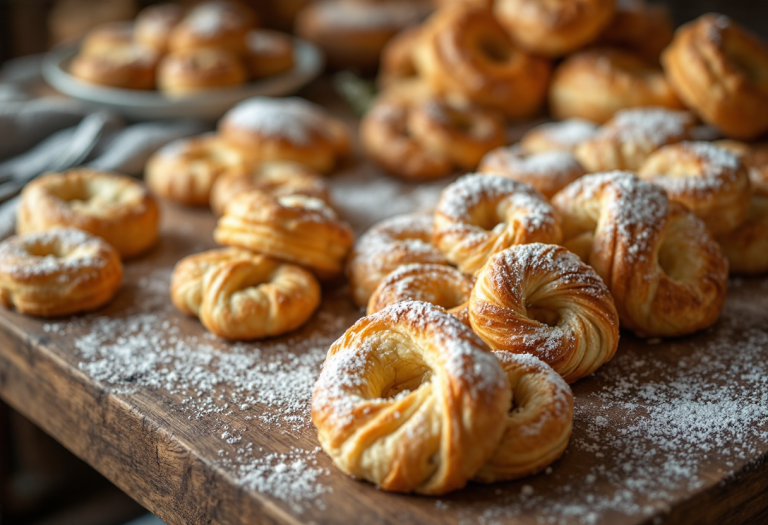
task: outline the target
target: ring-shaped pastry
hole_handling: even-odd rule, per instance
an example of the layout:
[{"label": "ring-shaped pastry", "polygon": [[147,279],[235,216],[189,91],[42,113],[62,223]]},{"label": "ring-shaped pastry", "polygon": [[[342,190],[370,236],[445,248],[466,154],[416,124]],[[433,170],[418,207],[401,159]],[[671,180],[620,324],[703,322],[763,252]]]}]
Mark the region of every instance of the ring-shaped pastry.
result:
[{"label": "ring-shaped pastry", "polygon": [[249,164],[241,151],[237,148],[233,147],[214,134],[207,134],[197,137],[177,139],[160,148],[148,161],[145,168],[145,181],[150,190],[157,196],[189,206],[209,206],[212,187],[217,178],[226,173],[243,173]]},{"label": "ring-shaped pastry", "polygon": [[562,455],[569,442],[573,421],[573,395],[567,383],[545,363],[534,356],[501,351],[494,352],[506,374],[512,391],[512,408],[506,418],[506,425],[501,441],[493,455],[474,476],[473,480],[486,483],[520,478],[540,472]]},{"label": "ring-shaped pastry", "polygon": [[706,14],[678,29],[672,42],[662,55],[662,63],[670,83],[684,103],[695,111],[704,120],[722,130],[728,136],[746,139],[757,137],[768,130],[768,47],[756,37],[723,15],[715,14]]},{"label": "ring-shaped pastry", "polygon": [[491,456],[499,444],[510,403],[509,383],[498,361],[466,325],[439,307],[419,302],[396,303],[373,315],[362,318],[332,345],[314,389],[311,410],[321,446],[340,470],[354,477],[367,480],[388,491],[438,495],[462,488]]},{"label": "ring-shaped pastry", "polygon": [[616,10],[613,17],[599,37],[598,43],[628,49],[653,63],[658,63],[662,52],[672,41],[675,28],[669,9],[665,4],[643,0],[617,0],[616,5]]},{"label": "ring-shaped pastry", "polygon": [[566,186],[587,173],[572,153],[566,150],[554,150],[531,154],[525,154],[519,145],[497,148],[484,156],[478,168],[481,173],[488,173],[502,175],[511,179],[530,185],[548,199]]},{"label": "ring-shaped pastry", "polygon": [[303,195],[319,199],[331,205],[329,189],[325,179],[312,170],[301,164],[289,162],[265,162],[254,166],[244,171],[228,171],[215,180],[210,193],[210,206],[215,215],[219,216],[223,214],[228,203],[240,194],[254,190],[262,191],[276,198],[292,195]]},{"label": "ring-shaped pastry", "polygon": [[564,246],[578,255],[595,269],[611,291],[623,327],[645,337],[671,337],[685,335],[711,326],[718,318],[725,301],[728,270],[727,262],[718,245],[704,224],[681,204],[669,202],[665,190],[624,171],[584,176],[554,196],[552,202],[562,218]]},{"label": "ring-shaped pastry", "polygon": [[469,320],[467,306],[474,283],[474,279],[447,265],[413,263],[399,267],[382,280],[369,300],[366,313],[371,315],[393,304],[408,301],[420,301],[440,306],[459,319],[465,324],[469,326]]},{"label": "ring-shaped pastry", "polygon": [[569,383],[588,376],[613,357],[617,349],[619,340],[619,317],[609,290],[595,271],[576,255],[559,246],[535,243],[511,247],[491,257],[478,275],[469,303],[469,315],[472,328],[492,349],[536,356],[549,365]]},{"label": "ring-shaped pastry", "polygon": [[377,84],[382,89],[386,89],[398,83],[411,81],[416,78],[418,74],[413,57],[413,49],[421,36],[421,26],[414,26],[403,30],[389,40],[381,52],[379,72],[377,78]]},{"label": "ring-shaped pastry", "polygon": [[0,303],[9,308],[14,307],[19,313],[43,317],[58,317],[93,310],[107,303],[114,297],[122,281],[123,269],[119,254],[103,240],[73,228],[55,228],[47,231],[14,236],[0,242]]},{"label": "ring-shaped pastry", "polygon": [[119,252],[122,258],[130,258],[147,250],[157,241],[159,233],[159,209],[155,200],[140,182],[126,176],[84,168],[79,168],[60,173],[48,173],[33,180],[22,190],[17,215],[17,232],[21,234],[38,232],[57,227],[77,228],[102,238]]},{"label": "ring-shaped pastry", "polygon": [[548,244],[559,244],[562,235],[559,220],[553,208],[546,201],[542,195],[529,186],[499,175],[489,174],[471,174],[463,177],[443,190],[435,211],[433,242],[443,253],[447,260],[458,267],[465,274],[474,275],[492,255],[513,245],[540,242]]},{"label": "ring-shaped pastry", "polygon": [[434,221],[432,214],[420,213],[411,213],[392,217],[375,224],[357,240],[349,257],[347,269],[353,301],[359,307],[364,308],[369,302],[370,297],[381,281],[400,266],[413,263],[447,265],[448,263],[440,251],[432,243]]},{"label": "ring-shaped pastry", "polygon": [[724,149],[707,142],[683,142],[661,148],[646,159],[637,174],[640,178],[661,186],[666,190],[671,201],[682,203],[702,220],[716,237],[733,230],[745,220],[751,196],[750,178],[747,170],[737,156]]},{"label": "ring-shaped pastry", "polygon": [[238,196],[229,203],[214,232],[214,239],[219,244],[242,248],[309,268],[322,279],[334,278],[341,273],[344,261],[353,243],[353,232],[347,224],[339,220],[334,211],[321,200],[303,195],[291,195],[275,198],[257,189]]},{"label": "ring-shaped pastry", "polygon": [[594,123],[583,119],[568,119],[562,121],[542,124],[528,131],[521,139],[519,143],[521,150],[528,155],[550,151],[566,151],[573,152],[576,146],[583,142],[592,138],[598,130],[598,126]]}]

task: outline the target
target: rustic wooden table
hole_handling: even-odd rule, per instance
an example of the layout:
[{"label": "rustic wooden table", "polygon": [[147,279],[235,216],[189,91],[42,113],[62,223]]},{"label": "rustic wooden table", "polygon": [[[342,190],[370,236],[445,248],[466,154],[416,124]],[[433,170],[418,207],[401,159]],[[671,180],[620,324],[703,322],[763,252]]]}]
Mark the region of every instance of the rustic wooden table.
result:
[{"label": "rustic wooden table", "polygon": [[[325,287],[322,308],[305,328],[284,338],[252,343],[229,344],[207,334],[197,321],[174,311],[167,294],[173,264],[184,255],[213,247],[211,234],[215,222],[210,213],[163,206],[162,242],[143,258],[127,263],[124,284],[115,301],[102,311],[69,319],[46,321],[0,311],[0,397],[170,524],[439,523],[563,523],[612,524],[667,523],[768,523],[768,279],[733,279],[723,317],[712,329],[692,337],[666,341],[643,341],[624,333],[617,356],[593,376],[574,385],[576,405],[573,437],[565,456],[544,473],[526,480],[489,486],[473,485],[448,497],[430,498],[389,494],[340,474],[319,448],[308,410],[312,386],[329,344],[362,314],[352,306],[343,282]],[[360,231],[383,216],[432,206],[443,182],[417,186],[398,183],[358,161],[333,178],[334,195],[343,215]]]}]

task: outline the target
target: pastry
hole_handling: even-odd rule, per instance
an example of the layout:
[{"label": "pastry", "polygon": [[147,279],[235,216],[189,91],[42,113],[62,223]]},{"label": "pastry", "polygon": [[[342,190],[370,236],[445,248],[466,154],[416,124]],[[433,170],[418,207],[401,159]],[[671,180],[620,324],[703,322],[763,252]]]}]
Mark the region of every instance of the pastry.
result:
[{"label": "pastry", "polygon": [[233,340],[249,340],[278,336],[296,329],[306,323],[320,303],[320,285],[311,273],[297,266],[241,250],[228,248],[209,251],[189,256],[181,260],[175,267],[171,283],[171,296],[174,303],[183,312],[198,316],[205,327],[217,336]]},{"label": "pastry", "polygon": [[478,168],[481,173],[488,173],[502,175],[511,179],[530,185],[548,199],[563,188],[586,173],[584,169],[571,152],[564,150],[554,150],[531,154],[524,154],[519,144],[496,149],[484,156]]},{"label": "pastry", "polygon": [[611,20],[615,9],[615,0],[576,0],[549,2],[538,0],[496,0],[493,5],[494,14],[517,44],[528,51],[538,55],[554,57],[565,55],[595,40]]},{"label": "pastry", "polygon": [[638,108],[618,111],[614,117],[598,130],[594,137],[579,144],[574,151],[577,158],[589,173],[614,170],[637,170],[649,155],[661,147],[690,139],[695,120],[691,114],[683,111],[676,111],[660,108]]},{"label": "pastry", "polygon": [[263,97],[255,97],[240,103],[228,112],[219,123],[219,131],[224,139],[241,148],[253,162],[280,161],[291,161],[304,164],[320,172],[329,172],[350,151],[350,139],[347,129],[342,122],[327,114],[323,108],[307,101],[296,97],[278,99]]},{"label": "pastry", "polygon": [[681,103],[669,85],[661,68],[626,50],[606,48],[596,48],[579,52],[568,57],[555,69],[548,93],[549,109],[556,119],[581,118],[600,123],[607,121],[619,110],[628,108],[653,106],[674,109],[682,109]]},{"label": "pastry", "polygon": [[440,495],[463,487],[492,455],[500,442],[510,404],[510,386],[499,363],[467,326],[440,308],[426,303],[410,301],[393,305],[371,316],[362,318],[331,346],[313,393],[311,412],[321,446],[341,471],[351,476],[367,480],[388,491]]},{"label": "pastry", "polygon": [[768,130],[768,49],[763,42],[723,15],[707,14],[677,29],[673,42],[662,54],[662,63],[670,83],[684,103],[695,111],[704,121],[719,128],[728,136],[747,139],[757,137]]},{"label": "pastry", "polygon": [[553,197],[552,202],[562,219],[564,246],[578,255],[595,269],[611,291],[623,327],[643,337],[671,337],[689,334],[710,326],[719,318],[726,296],[728,265],[718,245],[703,223],[681,204],[669,201],[663,188],[644,181],[626,171],[583,176]]},{"label": "pastry", "polygon": [[603,45],[607,45],[627,49],[654,63],[658,63],[661,53],[672,41],[674,33],[674,26],[671,15],[667,6],[661,3],[654,3],[643,0],[617,0],[615,14],[599,37],[598,42]]},{"label": "pastry", "polygon": [[324,179],[312,170],[300,164],[289,162],[267,162],[255,165],[248,169],[240,170],[228,170],[215,180],[212,186],[210,194],[210,206],[216,216],[221,216],[229,202],[239,195],[254,190],[259,190],[276,198],[292,195],[304,195],[322,200],[330,205],[330,197],[328,185]]},{"label": "pastry", "polygon": [[102,54],[112,49],[119,48],[132,44],[134,40],[134,28],[132,24],[123,22],[107,22],[99,25],[90,30],[84,37],[80,47],[81,54]]},{"label": "pastry", "polygon": [[216,179],[226,173],[243,173],[248,167],[245,157],[240,150],[229,145],[213,133],[196,137],[178,139],[167,144],[152,155],[146,164],[145,177],[147,185],[154,194],[172,201],[191,206],[208,206],[212,187]]},{"label": "pastry", "polygon": [[163,3],[161,4],[151,5],[141,10],[136,18],[134,32],[136,41],[160,54],[168,52],[169,36],[175,27],[184,17],[184,9],[179,5],[171,3]]},{"label": "pastry", "polygon": [[708,142],[683,142],[663,147],[649,156],[643,163],[638,172],[640,178],[661,186],[666,190],[671,201],[680,202],[698,216],[715,236],[723,235],[733,230],[745,220],[751,196],[751,191],[748,171],[737,156]]},{"label": "pastry", "polygon": [[13,236],[0,243],[0,301],[6,307],[13,307],[20,313],[42,317],[58,317],[93,310],[109,302],[120,287],[123,271],[119,254],[103,240],[73,228],[56,228],[46,231]]},{"label": "pastry", "polygon": [[225,50],[236,55],[242,55],[246,53],[246,36],[249,30],[253,28],[255,24],[254,14],[250,9],[239,3],[220,1],[208,1],[197,5],[174,27],[169,36],[168,48],[172,52],[179,52],[205,48]]},{"label": "pastry", "polygon": [[469,318],[474,331],[494,350],[534,355],[549,365],[569,383],[588,376],[613,357],[618,347],[619,335],[619,318],[610,292],[597,273],[574,254],[559,246],[534,243],[512,247],[491,257],[479,273],[469,301]]},{"label": "pastry", "polygon": [[380,88],[385,89],[400,82],[412,80],[417,77],[417,72],[413,57],[413,49],[421,35],[421,26],[414,26],[403,30],[389,40],[382,50],[380,58],[380,64],[377,81]]},{"label": "pastry", "polygon": [[519,146],[523,153],[528,155],[550,151],[566,151],[573,152],[579,144],[590,139],[596,134],[598,127],[595,123],[587,120],[574,118],[556,122],[547,123],[537,126],[530,130],[520,139]]},{"label": "pastry", "polygon": [[193,95],[205,91],[241,85],[247,80],[247,73],[240,59],[232,53],[222,49],[201,48],[172,52],[163,57],[158,66],[157,81],[159,90],[172,97]]},{"label": "pastry", "polygon": [[465,324],[469,325],[468,311],[467,306],[475,279],[463,274],[451,266],[439,264],[424,264],[415,263],[400,266],[383,279],[370,298],[367,308],[367,315],[371,315],[393,304],[408,301],[420,301],[440,306],[459,319]]},{"label": "pastry", "polygon": [[286,72],[294,67],[294,49],[292,40],[288,35],[276,31],[261,29],[257,29],[249,32],[246,37],[246,63],[251,78],[259,79]]},{"label": "pastry", "polygon": [[347,224],[339,220],[334,211],[319,199],[302,195],[291,195],[275,198],[262,191],[255,190],[238,196],[228,204],[214,232],[214,238],[218,244],[246,249],[309,268],[321,278],[328,279],[338,276],[341,272],[344,260],[353,242],[353,233]]},{"label": "pastry", "polygon": [[448,261],[457,266],[464,273],[472,275],[478,271],[492,255],[513,245],[537,242],[558,244],[562,238],[558,216],[543,196],[527,185],[499,175],[489,174],[471,174],[463,177],[443,190],[435,211],[433,241]]},{"label": "pastry", "polygon": [[39,232],[58,227],[69,227],[79,229],[102,238],[119,252],[121,257],[128,258],[138,255],[153,246],[158,239],[159,211],[156,201],[141,183],[127,176],[84,168],[79,168],[60,173],[47,173],[30,182],[22,191],[17,214],[17,230],[19,234]]},{"label": "pastry", "polygon": [[134,43],[129,43],[112,47],[103,47],[76,55],[70,65],[70,73],[78,79],[88,83],[117,88],[139,90],[149,90],[155,88],[155,73],[158,57],[154,51]]},{"label": "pastry", "polygon": [[543,104],[552,67],[548,60],[528,54],[517,47],[491,13],[486,10],[461,7],[449,7],[435,13],[424,25],[422,35],[414,49],[414,60],[419,74],[436,92],[502,112],[509,118],[518,119],[535,115]]},{"label": "pastry", "polygon": [[382,280],[399,267],[413,263],[444,265],[448,264],[441,252],[432,244],[433,218],[431,214],[413,213],[391,217],[373,226],[358,239],[350,255],[347,270],[353,300],[358,307],[365,307],[369,302],[369,298]]}]

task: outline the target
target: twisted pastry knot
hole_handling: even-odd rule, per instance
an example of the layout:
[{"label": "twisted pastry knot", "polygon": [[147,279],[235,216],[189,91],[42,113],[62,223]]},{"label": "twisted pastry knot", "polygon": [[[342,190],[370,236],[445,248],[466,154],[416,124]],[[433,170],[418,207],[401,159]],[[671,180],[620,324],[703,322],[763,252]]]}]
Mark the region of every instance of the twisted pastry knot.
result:
[{"label": "twisted pastry knot", "polygon": [[292,195],[275,198],[262,191],[255,190],[239,195],[229,203],[214,232],[214,238],[219,244],[238,247],[308,267],[321,278],[332,278],[341,273],[343,262],[353,242],[353,234],[349,226],[338,219],[334,211],[319,199],[302,195]]},{"label": "twisted pastry knot", "polygon": [[483,174],[470,174],[449,185],[442,193],[435,212],[434,244],[442,251],[448,261],[456,265],[465,274],[473,275],[483,266],[490,256],[513,245],[540,242],[547,244],[558,244],[562,236],[559,220],[554,210],[537,191],[524,184],[499,175]]},{"label": "twisted pastry knot", "polygon": [[591,374],[615,354],[619,339],[619,317],[608,289],[595,271],[572,253],[559,246],[535,243],[511,248],[493,256],[479,273],[469,303],[470,321],[474,331],[494,350],[503,350],[518,354],[532,354],[546,362],[569,383]]},{"label": "twisted pastry knot", "polygon": [[496,358],[484,350],[482,343],[466,326],[440,308],[424,303],[407,302],[396,304],[360,320],[332,345],[314,390],[311,414],[321,445],[342,472],[374,482],[385,490],[437,495],[462,488],[489,458],[499,443],[504,429],[502,422],[510,407],[509,383]]},{"label": "twisted pastry knot", "polygon": [[176,265],[171,282],[171,298],[174,305],[182,312],[199,317],[203,325],[214,334],[231,340],[250,340],[280,335],[298,328],[306,322],[320,303],[320,286],[312,274],[297,266],[280,262],[271,258],[232,248],[224,248],[187,256]]},{"label": "twisted pastry knot", "polygon": [[561,215],[565,226],[563,245],[594,267],[613,295],[622,324],[642,336],[680,336],[708,327],[716,321],[724,304],[727,281],[727,263],[719,247],[703,223],[682,205],[668,202],[667,195],[661,187],[645,182],[627,172],[613,172],[582,177],[554,196],[552,203]]}]

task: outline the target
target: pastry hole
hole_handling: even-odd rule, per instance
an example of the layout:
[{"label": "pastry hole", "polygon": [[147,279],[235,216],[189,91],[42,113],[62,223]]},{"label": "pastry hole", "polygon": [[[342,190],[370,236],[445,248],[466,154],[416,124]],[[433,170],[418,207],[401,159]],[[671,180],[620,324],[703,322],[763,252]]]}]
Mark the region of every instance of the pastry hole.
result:
[{"label": "pastry hole", "polygon": [[403,371],[396,371],[394,380],[391,384],[386,386],[382,391],[380,397],[386,399],[390,399],[395,397],[402,393],[406,393],[418,389],[421,385],[430,381],[432,373],[430,369],[424,366],[414,365],[409,370]]},{"label": "pastry hole", "polygon": [[512,54],[511,48],[504,42],[499,39],[488,36],[486,38],[482,38],[479,42],[479,47],[482,54],[488,58],[491,62],[502,63],[508,62]]},{"label": "pastry hole", "polygon": [[534,320],[547,325],[548,327],[553,327],[557,326],[561,318],[559,312],[542,306],[534,305],[528,305],[527,308],[528,317]]},{"label": "pastry hole", "polygon": [[26,247],[26,250],[29,255],[36,257],[43,257],[52,256],[57,258],[61,258],[65,255],[61,251],[60,247],[55,244],[34,244]]},{"label": "pastry hole", "polygon": [[684,258],[679,257],[679,251],[673,243],[669,242],[663,242],[659,250],[658,259],[659,265],[664,273],[670,278],[674,280],[683,280],[686,274],[686,266]]}]

